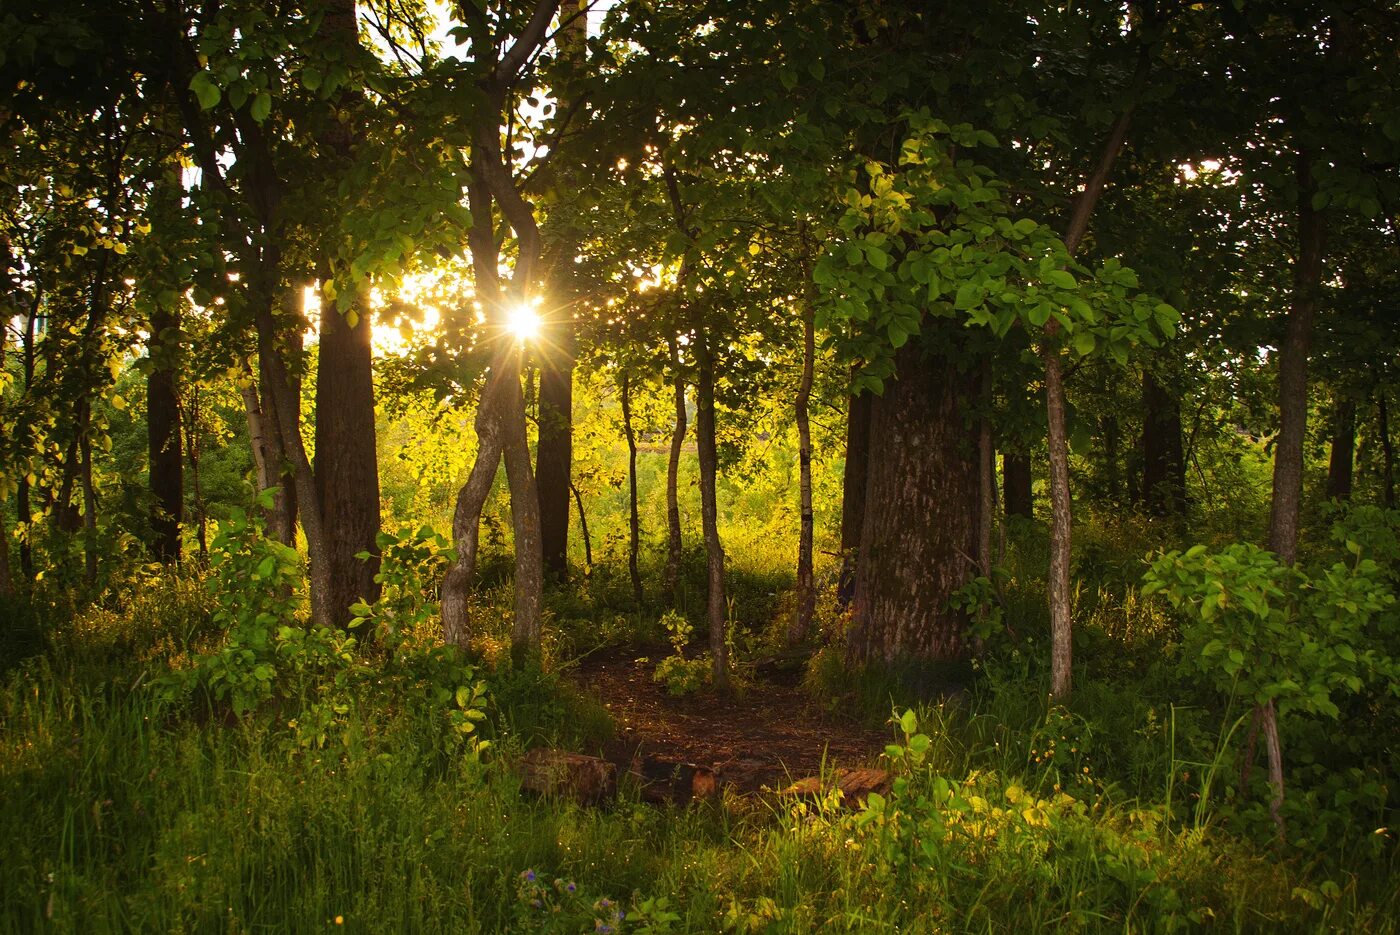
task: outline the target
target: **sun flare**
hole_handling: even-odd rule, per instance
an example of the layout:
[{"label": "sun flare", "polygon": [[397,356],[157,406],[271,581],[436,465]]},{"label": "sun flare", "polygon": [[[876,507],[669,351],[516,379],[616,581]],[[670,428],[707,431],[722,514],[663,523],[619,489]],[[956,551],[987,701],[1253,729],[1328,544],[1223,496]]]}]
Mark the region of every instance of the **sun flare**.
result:
[{"label": "sun flare", "polygon": [[508,311],[506,325],[508,331],[521,342],[532,340],[539,335],[541,324],[541,319],[536,309],[526,304],[520,304],[513,307]]}]

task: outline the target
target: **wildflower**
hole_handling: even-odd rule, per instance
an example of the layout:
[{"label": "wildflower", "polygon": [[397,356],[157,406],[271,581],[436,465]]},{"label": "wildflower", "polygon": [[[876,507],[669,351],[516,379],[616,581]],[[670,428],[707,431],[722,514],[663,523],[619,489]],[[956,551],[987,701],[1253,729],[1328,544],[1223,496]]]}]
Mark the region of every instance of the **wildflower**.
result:
[{"label": "wildflower", "polygon": [[532,870],[526,870],[522,875],[526,881],[532,883],[536,881],[536,873]]},{"label": "wildflower", "polygon": [[344,922],[344,917],[341,915],[337,915],[334,921],[337,926],[343,926]]},{"label": "wildflower", "polygon": [[571,881],[566,884],[565,888],[567,892],[572,894],[576,892],[577,888],[576,884]]}]

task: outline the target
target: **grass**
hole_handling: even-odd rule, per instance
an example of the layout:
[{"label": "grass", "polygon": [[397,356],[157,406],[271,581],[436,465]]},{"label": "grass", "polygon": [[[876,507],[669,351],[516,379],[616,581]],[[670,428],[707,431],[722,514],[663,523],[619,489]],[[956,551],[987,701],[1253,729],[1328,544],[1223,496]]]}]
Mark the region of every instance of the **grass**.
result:
[{"label": "grass", "polygon": [[[1367,813],[1328,850],[1275,845],[1258,832],[1247,796],[1227,797],[1234,765],[1219,743],[1222,718],[1161,663],[1171,623],[1119,585],[1110,542],[1099,544],[1104,586],[1082,588],[1076,607],[1081,667],[1074,709],[1046,709],[1041,584],[1013,561],[1006,606],[1016,636],[982,660],[957,700],[919,702],[909,683],[846,672],[827,654],[808,676],[815,692],[884,720],[892,704],[914,704],[924,742],[892,729],[891,740],[905,752],[902,787],[879,807],[851,810],[831,800],[799,802],[736,798],[683,810],[652,807],[629,793],[603,809],[522,796],[511,766],[528,744],[592,744],[610,729],[604,710],[550,672],[494,670],[485,733],[495,745],[479,758],[451,729],[450,711],[416,669],[390,666],[374,647],[359,651],[360,679],[332,698],[342,705],[322,746],[289,727],[313,700],[283,693],[241,718],[199,694],[186,704],[161,705],[148,685],[220,643],[208,620],[213,598],[197,577],[158,576],[74,615],[34,612],[22,660],[12,651],[0,687],[0,839],[7,842],[0,892],[0,931],[408,931],[772,931],[1394,931],[1400,903],[1392,887],[1396,849],[1360,826],[1378,816]],[[619,569],[599,568],[588,592],[554,599],[558,632],[547,670],[583,646],[600,618],[621,617],[617,639],[651,625],[650,611],[628,607]],[[749,567],[735,585],[744,622],[757,627],[774,611],[784,578]],[[1217,785],[1203,806],[1198,799],[1212,764]],[[503,609],[510,595],[497,589],[483,598]]]}]

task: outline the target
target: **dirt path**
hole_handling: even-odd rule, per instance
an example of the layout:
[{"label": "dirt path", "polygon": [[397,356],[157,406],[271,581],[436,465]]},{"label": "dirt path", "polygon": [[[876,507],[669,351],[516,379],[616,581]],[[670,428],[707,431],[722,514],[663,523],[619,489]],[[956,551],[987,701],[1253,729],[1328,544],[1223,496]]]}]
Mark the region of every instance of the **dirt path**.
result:
[{"label": "dirt path", "polygon": [[718,781],[744,793],[783,787],[793,780],[819,773],[823,765],[857,767],[872,764],[890,740],[889,732],[872,730],[821,709],[802,692],[795,672],[778,672],[758,677],[737,697],[724,699],[707,692],[677,699],[651,678],[656,664],[667,648],[618,647],[600,652],[585,659],[569,677],[578,687],[598,697],[612,715],[617,732],[602,753],[624,771],[638,762],[687,763],[713,770]]}]

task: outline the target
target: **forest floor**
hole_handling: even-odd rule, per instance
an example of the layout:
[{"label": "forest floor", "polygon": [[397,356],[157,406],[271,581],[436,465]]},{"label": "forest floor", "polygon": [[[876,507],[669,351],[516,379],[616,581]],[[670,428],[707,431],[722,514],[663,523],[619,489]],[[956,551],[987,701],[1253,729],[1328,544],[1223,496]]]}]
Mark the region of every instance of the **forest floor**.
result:
[{"label": "forest floor", "polygon": [[778,666],[761,667],[729,698],[707,690],[676,697],[652,678],[655,666],[670,651],[664,646],[632,646],[610,647],[587,656],[569,676],[580,690],[596,696],[612,717],[615,733],[600,753],[624,771],[657,764],[684,764],[712,771],[717,782],[742,794],[782,789],[797,780],[844,767],[871,766],[893,737],[888,730],[874,730],[850,717],[824,709],[801,689],[799,671]]}]

